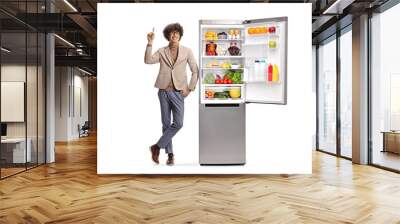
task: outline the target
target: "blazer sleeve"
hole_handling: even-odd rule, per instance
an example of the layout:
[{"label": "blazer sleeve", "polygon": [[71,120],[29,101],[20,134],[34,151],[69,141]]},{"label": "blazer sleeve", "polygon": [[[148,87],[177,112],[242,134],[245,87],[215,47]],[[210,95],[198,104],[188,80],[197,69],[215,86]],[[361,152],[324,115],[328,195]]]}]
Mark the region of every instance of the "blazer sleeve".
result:
[{"label": "blazer sleeve", "polygon": [[189,88],[192,92],[194,90],[197,84],[198,79],[198,75],[199,71],[198,66],[196,62],[196,60],[191,50],[189,49],[188,59],[188,63],[191,71],[192,73],[191,79],[189,83]]},{"label": "blazer sleeve", "polygon": [[152,45],[147,44],[145,54],[144,60],[145,64],[152,64],[159,63],[160,59],[160,53],[158,49],[153,55],[152,52]]}]

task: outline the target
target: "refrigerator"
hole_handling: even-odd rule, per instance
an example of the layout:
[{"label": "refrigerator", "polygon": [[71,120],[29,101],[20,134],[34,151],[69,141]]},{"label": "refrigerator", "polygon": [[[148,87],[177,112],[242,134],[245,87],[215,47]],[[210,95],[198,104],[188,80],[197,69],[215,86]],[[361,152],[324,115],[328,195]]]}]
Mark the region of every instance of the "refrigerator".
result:
[{"label": "refrigerator", "polygon": [[244,165],[246,161],[246,103],[287,105],[287,17],[277,17],[249,20],[199,20],[199,64],[200,68],[199,109],[199,165]]}]

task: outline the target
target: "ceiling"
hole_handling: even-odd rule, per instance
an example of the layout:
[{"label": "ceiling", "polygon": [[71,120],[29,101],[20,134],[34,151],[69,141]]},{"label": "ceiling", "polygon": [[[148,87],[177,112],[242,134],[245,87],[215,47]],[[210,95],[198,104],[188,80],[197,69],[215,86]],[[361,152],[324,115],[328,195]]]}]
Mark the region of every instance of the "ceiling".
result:
[{"label": "ceiling", "polygon": [[[55,32],[56,34],[74,45],[74,47],[59,38],[56,38],[56,65],[62,65],[79,66],[84,67],[96,73],[97,42],[97,3],[127,3],[158,2],[162,3],[173,2],[183,2],[178,0],[173,1],[157,0],[152,1],[144,0],[47,0],[49,4],[46,10],[46,0],[21,1],[22,0],[0,0],[0,20],[3,32],[17,32],[23,30],[27,27],[42,32]],[[216,0],[193,0],[189,2],[248,2],[289,3],[312,3],[312,24],[313,22],[312,35],[314,44],[333,34],[339,26],[345,26],[351,23],[351,18],[361,13],[378,7],[389,0],[285,0],[254,0],[250,1],[236,0]],[[11,38],[11,40],[20,41],[19,38]]]}]

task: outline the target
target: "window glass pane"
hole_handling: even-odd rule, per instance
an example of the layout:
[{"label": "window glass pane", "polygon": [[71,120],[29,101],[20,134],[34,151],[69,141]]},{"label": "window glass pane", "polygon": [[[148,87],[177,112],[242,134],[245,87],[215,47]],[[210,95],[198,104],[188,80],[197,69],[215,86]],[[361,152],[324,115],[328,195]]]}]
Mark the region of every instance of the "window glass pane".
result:
[{"label": "window glass pane", "polygon": [[321,150],[333,153],[336,153],[336,43],[335,39],[325,44],[319,46],[318,51],[318,113],[319,117],[318,128],[318,148]]},{"label": "window glass pane", "polygon": [[[313,105],[316,105],[316,79],[317,74],[316,70],[317,66],[316,55],[316,47],[314,44],[312,47],[312,83],[313,101]],[[317,149],[316,148],[316,132],[315,125],[313,125],[313,139],[312,137],[313,143],[313,150]],[[316,114],[314,113],[316,110],[316,108],[313,108],[313,117],[316,117]]]},{"label": "window glass pane", "polygon": [[[29,144],[26,144],[26,124],[25,115],[26,109],[25,104],[26,82],[26,32],[13,33],[9,32],[8,33],[2,32],[1,37],[1,64],[1,121],[2,129],[1,154],[2,178],[25,170],[26,161],[30,159],[30,152]],[[28,145],[28,150],[25,149]]]},{"label": "window glass pane", "polygon": [[340,70],[340,109],[341,131],[341,155],[351,158],[352,156],[352,34],[351,30],[341,35],[340,40]]},{"label": "window glass pane", "polygon": [[393,169],[400,170],[400,107],[400,64],[398,60],[398,52],[400,52],[400,43],[399,45],[400,34],[397,30],[392,28],[398,26],[398,21],[400,21],[400,3],[392,8],[380,14],[374,15],[371,21],[372,29],[372,54],[371,101],[372,107],[371,115],[372,123],[371,127],[372,139],[372,163]]}]

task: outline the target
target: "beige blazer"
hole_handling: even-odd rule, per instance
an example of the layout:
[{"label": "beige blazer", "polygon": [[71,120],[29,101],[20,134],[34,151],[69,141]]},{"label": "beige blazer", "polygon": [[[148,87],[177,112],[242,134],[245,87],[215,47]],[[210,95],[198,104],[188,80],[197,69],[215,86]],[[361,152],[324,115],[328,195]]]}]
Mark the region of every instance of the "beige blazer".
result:
[{"label": "beige blazer", "polygon": [[[160,67],[158,76],[155,83],[155,87],[162,89],[167,88],[172,78],[176,89],[179,90],[189,89],[193,91],[196,86],[198,78],[198,68],[195,57],[194,57],[192,52],[189,48],[179,45],[177,60],[174,64],[170,54],[168,46],[159,49],[152,55],[152,45],[147,45],[145,53],[144,62],[147,64],[151,64],[160,63]],[[191,79],[188,86],[187,80],[186,65],[188,64],[192,73]]]}]

